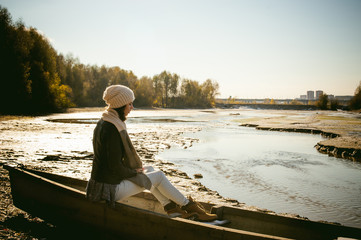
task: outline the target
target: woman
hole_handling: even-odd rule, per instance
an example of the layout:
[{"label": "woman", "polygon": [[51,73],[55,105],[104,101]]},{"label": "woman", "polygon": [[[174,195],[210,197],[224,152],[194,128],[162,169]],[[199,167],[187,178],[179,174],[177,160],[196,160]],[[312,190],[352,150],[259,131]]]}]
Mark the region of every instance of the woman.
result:
[{"label": "woman", "polygon": [[121,85],[113,85],[106,88],[104,92],[103,97],[108,107],[98,122],[93,134],[93,144],[94,156],[90,180],[88,181],[87,190],[87,198],[93,201],[97,201],[104,200],[113,205],[115,201],[121,200],[143,191],[145,189],[149,189],[162,205],[169,216],[179,216],[185,218],[194,218],[201,221],[212,221],[217,219],[217,215],[207,213],[195,202],[190,198],[188,199],[182,194],[171,184],[162,171],[155,170],[151,167],[143,167],[142,163],[132,144],[126,129],[125,121],[127,116],[133,108],[134,94],[132,90],[125,86]]}]

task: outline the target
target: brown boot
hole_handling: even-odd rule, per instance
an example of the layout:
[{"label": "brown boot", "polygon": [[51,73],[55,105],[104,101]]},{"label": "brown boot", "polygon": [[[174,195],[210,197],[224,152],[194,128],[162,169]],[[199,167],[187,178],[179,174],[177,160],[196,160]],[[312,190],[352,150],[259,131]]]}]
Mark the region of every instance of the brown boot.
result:
[{"label": "brown boot", "polygon": [[198,213],[198,218],[197,220],[205,222],[208,222],[216,220],[219,217],[215,214],[211,214],[206,212],[202,205],[196,202],[190,197],[188,198],[189,202],[188,204],[182,207],[182,209],[190,213],[190,212],[194,212]]},{"label": "brown boot", "polygon": [[188,212],[184,210],[181,209],[177,204],[172,201],[172,202],[164,206],[164,210],[167,212],[168,216],[173,217],[179,217],[187,219],[189,219],[193,220],[198,219],[198,214],[195,212]]}]

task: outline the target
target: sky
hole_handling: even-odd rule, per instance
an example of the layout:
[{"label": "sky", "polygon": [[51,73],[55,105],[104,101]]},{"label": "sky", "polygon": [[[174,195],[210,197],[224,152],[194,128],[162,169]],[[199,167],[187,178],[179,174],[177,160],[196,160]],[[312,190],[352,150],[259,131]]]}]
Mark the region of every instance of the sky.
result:
[{"label": "sky", "polygon": [[9,11],[14,21],[22,20],[26,26],[35,28],[45,35],[57,52],[66,55],[71,54],[84,64],[112,67],[117,66],[123,69],[132,71],[139,78],[143,76],[153,77],[165,70],[177,74],[182,78],[194,80],[201,83],[208,79],[215,81],[219,84],[219,97],[292,99],[305,95],[308,90],[323,90],[326,94],[341,95],[353,95],[361,80],[361,0],[101,0],[0,0],[0,5]]}]

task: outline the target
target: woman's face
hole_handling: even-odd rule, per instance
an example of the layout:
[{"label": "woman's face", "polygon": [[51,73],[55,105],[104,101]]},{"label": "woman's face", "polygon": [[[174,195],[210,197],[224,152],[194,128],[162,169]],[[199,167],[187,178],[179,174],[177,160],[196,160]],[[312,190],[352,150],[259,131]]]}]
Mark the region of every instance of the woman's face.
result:
[{"label": "woman's face", "polygon": [[128,104],[127,104],[124,110],[124,115],[125,117],[130,113],[133,108],[133,103],[132,102]]}]

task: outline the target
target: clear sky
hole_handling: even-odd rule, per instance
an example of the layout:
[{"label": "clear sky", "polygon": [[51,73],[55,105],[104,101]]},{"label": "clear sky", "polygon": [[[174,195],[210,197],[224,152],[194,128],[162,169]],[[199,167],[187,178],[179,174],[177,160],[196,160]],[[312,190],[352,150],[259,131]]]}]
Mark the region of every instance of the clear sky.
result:
[{"label": "clear sky", "polygon": [[14,21],[22,19],[26,26],[36,28],[49,38],[53,47],[65,56],[70,53],[84,64],[114,66],[133,71],[138,77],[147,76],[151,77],[165,70],[176,73],[182,77],[202,82],[208,79],[216,80],[220,86],[220,97],[259,98],[296,98],[310,90],[322,90],[328,94],[341,95],[353,95],[361,80],[361,0],[165,0],[4,0],[0,0],[0,5],[8,9]]}]

